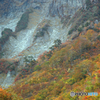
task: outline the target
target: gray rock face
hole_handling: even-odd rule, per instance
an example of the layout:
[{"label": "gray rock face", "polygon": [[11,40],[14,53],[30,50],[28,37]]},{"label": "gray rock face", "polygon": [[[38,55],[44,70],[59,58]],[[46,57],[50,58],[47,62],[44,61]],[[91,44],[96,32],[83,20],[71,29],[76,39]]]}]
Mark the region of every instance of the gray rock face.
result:
[{"label": "gray rock face", "polygon": [[[25,52],[26,55],[34,55],[34,58],[36,58],[45,51],[49,50],[49,46],[52,46],[55,39],[61,39],[63,43],[64,42],[67,40],[67,33],[69,29],[69,28],[65,27],[67,28],[63,30],[62,27],[61,18],[68,15],[74,16],[72,15],[80,8],[84,5],[85,1],[86,0],[6,0],[7,3],[9,3],[9,6],[6,7],[10,8],[8,10],[8,15],[6,16],[10,17],[2,20],[5,20],[5,23],[3,24],[0,23],[0,32],[1,32],[3,28],[9,28],[13,30],[14,32],[17,23],[19,20],[20,19],[16,17],[19,13],[21,17],[21,15],[25,10],[31,7],[33,8],[33,13],[30,14],[29,19],[28,27],[24,30],[23,30],[18,33],[17,34],[17,39],[15,39],[12,37],[9,38],[9,39],[3,47],[2,50],[4,53],[3,59],[4,58],[11,58],[16,56],[24,50],[25,50],[31,46],[33,47],[28,51]],[[39,37],[35,42],[34,39],[38,25],[45,19],[50,20],[50,28],[44,33],[50,33],[48,34],[50,35],[46,34],[42,37]],[[2,3],[6,5],[5,0]],[[11,17],[13,17],[12,19],[11,21]],[[6,20],[8,19],[8,22]],[[42,24],[40,25],[41,27],[42,25]],[[2,14],[5,16],[3,13]],[[34,44],[33,42],[34,40]],[[5,10],[4,11],[5,13]],[[10,21],[9,19],[10,18]]]},{"label": "gray rock face", "polygon": [[11,73],[12,72],[8,71],[7,75],[2,84],[1,85],[2,87],[7,88],[14,82],[15,77],[12,77]]},{"label": "gray rock face", "polygon": [[73,15],[76,11],[78,9],[84,5],[85,1],[86,0],[3,0],[5,1],[0,1],[0,5],[3,5],[0,7],[0,11],[2,11],[0,14],[2,14],[0,15],[4,17],[5,15],[6,17],[10,15],[10,17],[13,16],[11,17],[15,17],[17,13],[18,14],[19,12],[23,12],[27,9],[31,7],[32,7],[36,9],[37,8],[43,10],[44,6],[47,10],[47,15],[56,16],[56,15],[60,17],[62,17],[67,14],[67,15],[71,14],[69,15]]},{"label": "gray rock face", "polygon": [[16,75],[16,73],[17,72],[13,71],[11,73],[12,77],[14,75]]},{"label": "gray rock face", "polygon": [[49,14],[52,16],[56,16],[56,15],[60,17],[63,17],[65,15],[73,15],[78,9],[84,5],[85,1],[86,0],[82,1],[84,0],[53,0],[51,4],[49,6]]},{"label": "gray rock face", "polygon": [[94,23],[97,24],[100,22],[97,20],[96,19]]}]

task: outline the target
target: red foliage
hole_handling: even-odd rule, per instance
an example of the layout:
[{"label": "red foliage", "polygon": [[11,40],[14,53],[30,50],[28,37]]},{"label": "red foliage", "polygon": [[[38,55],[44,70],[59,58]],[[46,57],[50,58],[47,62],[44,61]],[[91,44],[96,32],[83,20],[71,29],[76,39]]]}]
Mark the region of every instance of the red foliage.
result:
[{"label": "red foliage", "polygon": [[85,96],[85,99],[87,99],[87,96]]},{"label": "red foliage", "polygon": [[0,64],[1,65],[3,65],[2,61]]}]

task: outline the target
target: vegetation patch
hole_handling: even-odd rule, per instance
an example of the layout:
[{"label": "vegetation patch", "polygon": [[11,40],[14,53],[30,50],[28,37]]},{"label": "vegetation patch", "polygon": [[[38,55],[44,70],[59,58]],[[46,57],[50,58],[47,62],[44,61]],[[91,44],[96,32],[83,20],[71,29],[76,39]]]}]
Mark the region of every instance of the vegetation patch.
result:
[{"label": "vegetation patch", "polygon": [[[54,47],[54,49],[55,50],[51,50],[48,52],[45,51],[40,57],[37,61],[36,65],[28,64],[26,63],[26,69],[23,69],[22,71],[22,76],[20,76],[21,74],[19,74],[20,78],[21,79],[16,82],[15,81],[15,86],[12,86],[7,89],[6,90],[10,92],[15,98],[15,94],[19,96],[22,96],[23,99],[30,100],[34,99],[35,100],[91,100],[99,100],[100,96],[100,49],[99,32],[97,32],[92,29],[88,29],[84,34],[80,33],[80,35],[75,39],[70,41],[66,41],[66,43],[62,45],[60,40],[55,40],[55,44],[52,48]],[[99,94],[96,96],[77,96],[71,97],[70,95],[70,91],[81,92],[83,91],[86,92],[96,91]],[[30,69],[34,71],[29,75],[25,74],[25,70],[27,74],[28,67]],[[98,23],[95,28],[100,29],[100,25]],[[51,53],[50,58],[48,58],[47,53],[48,55],[50,51]],[[31,62],[28,60],[26,58],[26,62]],[[83,25],[80,25],[76,27],[78,28]],[[78,30],[75,31],[80,31],[80,29]],[[61,48],[59,49],[58,49],[59,46]],[[58,47],[56,48],[55,48],[57,45]],[[86,22],[85,20],[84,24]],[[65,46],[60,46],[63,45]],[[17,99],[20,100],[22,99]],[[42,58],[43,56],[43,60]]]},{"label": "vegetation patch", "polygon": [[[84,27],[89,26],[90,23],[88,22],[84,24],[84,22],[85,22],[89,20],[89,21],[95,21],[95,19],[99,19],[99,16],[100,14],[99,13],[100,11],[98,11],[100,9],[98,8],[99,4],[93,5],[91,4],[91,7],[89,7],[90,9],[87,8],[87,10],[85,10],[81,8],[79,9],[80,10],[75,13],[75,15],[70,20],[67,24],[67,26],[70,25],[72,23],[74,24],[72,25],[71,29],[69,30],[68,35],[69,35],[73,33],[73,31],[76,31],[77,29],[79,29],[79,26],[82,25],[83,27],[82,28],[84,28]],[[81,32],[83,30],[81,29],[81,31],[78,32]],[[79,13],[81,13],[79,14]],[[80,14],[81,14],[81,15]],[[80,16],[79,15],[80,15]],[[74,22],[74,23],[73,23]]]},{"label": "vegetation patch", "polygon": [[[15,82],[26,77],[28,75],[37,70],[38,70],[38,67],[36,67],[37,61],[32,57],[34,56],[26,56],[24,57],[25,67],[21,69],[20,70],[20,74],[18,74],[15,80]],[[35,67],[35,68],[34,69],[34,67]]]},{"label": "vegetation patch", "polygon": [[16,38],[16,36],[11,29],[7,28],[6,28],[2,31],[1,35],[2,33],[2,37],[0,39],[0,59],[3,55],[3,51],[1,51],[1,50],[3,46],[6,42],[7,41],[8,41],[10,36],[14,36],[12,37]]},{"label": "vegetation patch", "polygon": [[29,13],[25,12],[22,16],[20,20],[17,24],[15,32],[18,32],[24,29],[26,29],[26,28],[28,24],[29,17]]},{"label": "vegetation patch", "polygon": [[100,34],[97,38],[100,42]]},{"label": "vegetation patch", "polygon": [[15,70],[18,65],[18,61],[12,61],[14,60],[10,61],[9,61],[5,59],[0,59],[0,71],[4,73],[6,73],[10,70],[11,71]]},{"label": "vegetation patch", "polygon": [[8,92],[6,91],[1,88],[0,89],[0,99],[3,100],[12,100],[12,95],[10,93],[6,93]]},{"label": "vegetation patch", "polygon": [[34,67],[34,71],[38,71],[41,70],[41,66],[39,65],[38,65]]},{"label": "vegetation patch", "polygon": [[[25,100],[27,98],[28,100],[32,99],[41,100],[52,100],[56,98],[59,100],[68,100],[73,98],[70,95],[70,91],[80,92],[84,90],[86,92],[96,91],[99,92],[99,87],[98,89],[99,84],[100,76],[99,78],[100,70],[100,51],[99,53],[100,47],[100,41],[97,40],[93,41],[88,40],[90,39],[89,36],[92,38],[95,36],[91,35],[92,36],[88,35],[92,32],[94,35],[94,31],[92,30],[88,30],[86,34],[80,36],[71,42],[70,43],[68,42],[66,46],[62,48],[58,49],[52,50],[52,56],[48,60],[46,56],[43,55],[46,55],[46,52],[42,55],[45,58],[41,61],[42,56],[40,59],[38,59],[38,63],[36,65],[32,66],[34,71],[33,72],[33,73],[27,76],[27,74],[25,74],[25,72],[29,65],[28,65],[26,69],[23,70],[22,75],[24,76],[18,76],[19,78],[23,78],[16,82],[16,85],[7,89],[11,94],[16,93],[17,95],[21,95]],[[83,100],[81,99],[86,97],[81,97],[75,96],[74,99],[77,100]],[[92,100],[98,100],[100,96],[100,95],[90,99]],[[62,43],[57,40],[55,44],[59,44]],[[90,82],[92,84],[89,84],[89,80]],[[98,37],[97,35],[96,38]],[[30,93],[30,97],[29,95]]]},{"label": "vegetation patch", "polygon": [[33,9],[32,8],[28,9],[25,13],[22,14],[21,18],[17,24],[15,32],[18,32],[27,28],[29,20],[29,14],[33,12]]},{"label": "vegetation patch", "polygon": [[48,32],[48,28],[51,27],[47,24],[45,25],[41,28],[40,28],[35,36],[35,40],[37,37],[43,37],[45,33],[50,34]]},{"label": "vegetation patch", "polygon": [[4,44],[9,38],[9,36],[13,35],[14,37],[13,31],[11,29],[7,28],[6,28],[2,31],[1,35],[2,33],[2,37],[0,39],[0,44]]}]

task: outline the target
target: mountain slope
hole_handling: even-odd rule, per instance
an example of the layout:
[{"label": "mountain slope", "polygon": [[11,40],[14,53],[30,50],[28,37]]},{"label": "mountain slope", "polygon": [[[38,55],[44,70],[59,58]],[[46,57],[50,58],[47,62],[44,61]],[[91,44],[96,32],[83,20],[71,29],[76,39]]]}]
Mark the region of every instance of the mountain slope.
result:
[{"label": "mountain slope", "polygon": [[[18,52],[14,58],[13,52],[10,51],[9,50],[4,53],[9,53],[9,54],[3,55],[5,59],[1,59],[0,62],[0,71],[1,69],[0,73],[7,73],[8,71],[8,75],[6,78],[10,77],[8,69],[9,69],[12,74],[12,76],[16,77],[13,84],[8,88],[4,90],[9,91],[9,95],[5,93],[0,95],[4,100],[4,96],[7,98],[12,98],[12,100],[24,100],[22,99],[29,100],[79,100],[99,100],[100,96],[100,16],[100,12],[99,7],[100,9],[100,5],[99,3],[97,4],[91,4],[87,10],[82,8],[79,9],[73,17],[68,16],[62,19],[58,17],[58,13],[56,13],[55,17],[51,17],[52,15],[48,17],[41,18],[40,14],[43,14],[43,12],[39,10],[32,11],[29,15],[29,22],[27,28],[18,32],[14,32],[19,40],[19,41],[23,41],[24,39],[24,42],[18,42],[21,44],[17,44],[18,40],[17,42],[12,41],[11,43],[16,43],[16,46],[14,45],[9,48],[12,50],[13,46],[17,52]],[[77,96],[71,97],[70,94],[71,91],[78,92],[96,92],[99,94],[96,96]],[[5,57],[11,58],[12,54],[13,59],[8,59]],[[15,40],[17,38],[12,37],[9,37],[14,39],[11,40]],[[53,0],[54,4],[56,4],[56,0]],[[7,31],[8,32],[4,32],[1,34],[5,34],[9,32]],[[4,47],[9,46],[5,43]],[[35,60],[35,56],[30,56],[32,55],[37,55]],[[36,21],[32,20],[34,19],[38,19]],[[6,83],[7,79],[3,82]],[[23,22],[23,20],[21,17],[21,21]],[[15,70],[17,72],[12,72]],[[41,2],[39,1],[34,1],[37,2]],[[54,6],[55,12],[56,10]],[[28,10],[29,12],[32,10]],[[59,14],[63,15],[62,13]],[[59,3],[60,0],[58,0]],[[49,40],[50,38],[51,42]],[[1,91],[3,91],[2,88]],[[81,17],[80,15],[81,12]],[[27,34],[32,34],[30,35]],[[12,53],[11,55],[10,52]],[[18,53],[21,52],[20,54]],[[31,55],[29,56],[26,55]]]},{"label": "mountain slope", "polygon": [[[56,50],[54,51],[52,56],[51,57],[48,61],[46,61],[38,63],[38,65],[33,68],[34,72],[30,75],[29,75],[25,78],[22,79],[15,83],[15,86],[8,88],[7,90],[13,94],[12,91],[20,96],[21,95],[24,99],[26,98],[29,100],[33,100],[31,99],[38,100],[46,100],[50,99],[57,100],[55,99],[61,100],[72,99],[72,96],[71,98],[70,93],[71,91],[78,92],[92,92],[94,91],[100,93],[100,81],[99,83],[100,77],[100,40],[97,39],[95,42],[89,42],[86,35],[81,35],[83,36],[80,36],[72,42],[69,43],[65,42],[67,45],[59,50]],[[99,96],[87,97],[87,100],[89,100],[90,97],[92,99],[90,100],[95,100],[100,98],[100,94],[97,95]],[[76,96],[73,99],[77,100],[76,99],[82,100],[84,97],[85,96],[79,97],[81,96]],[[45,55],[45,59],[48,59],[48,56]],[[22,77],[24,75],[26,75],[22,73]]]},{"label": "mountain slope", "polygon": [[[5,66],[1,65],[1,69],[3,66],[5,70],[6,69],[6,71],[2,70],[4,71],[1,70],[1,74],[3,72],[7,74],[8,71],[14,71],[10,68],[11,69],[7,69],[5,68],[9,68],[10,64],[7,63],[10,63],[8,60],[8,59],[17,59],[19,60],[18,65],[12,64],[13,66],[17,67],[18,70],[24,68],[21,66],[25,65],[24,61],[24,57],[27,56],[33,56],[35,60],[37,59],[39,55],[43,53],[44,51],[48,51],[50,50],[49,47],[50,47],[54,44],[53,42],[57,39],[61,39],[62,42],[65,42],[67,39],[67,34],[71,26],[72,25],[69,25],[65,28],[63,30],[63,20],[64,20],[71,17],[84,3],[84,2],[77,0],[78,1],[72,0],[73,1],[65,0],[64,1],[58,0],[59,1],[54,0],[50,0],[46,1],[40,0],[13,0],[7,1],[9,0],[3,0],[5,1],[0,1],[0,17],[1,15],[0,22],[0,58],[5,59],[5,60],[4,65]],[[8,61],[9,62],[5,63],[7,60]],[[17,71],[16,73],[18,74],[19,72]],[[16,63],[12,61],[10,62]],[[75,9],[72,8],[74,7]],[[3,12],[2,10],[3,8]]]},{"label": "mountain slope", "polygon": [[[53,49],[50,50],[52,51],[46,52],[43,55],[39,56],[37,64],[34,66],[32,70],[34,71],[33,73],[29,75],[25,74],[25,71],[19,75],[16,80],[17,80],[19,81],[15,82],[15,86],[12,86],[6,90],[8,91],[14,96],[15,92],[19,97],[20,95],[23,99],[32,100],[58,100],[84,100],[99,100],[100,98],[100,22],[93,24],[94,27],[90,26],[92,25],[90,24],[94,22],[92,20],[91,23],[90,23],[84,27],[82,31],[76,30],[77,34],[79,34],[79,36],[73,38],[73,40],[72,41],[73,34],[72,37],[69,37],[69,40],[64,43],[63,43],[60,45],[55,44]],[[71,97],[70,94],[71,91],[78,92],[97,92],[98,94],[98,96],[77,96]],[[18,80],[18,78],[18,77],[22,77],[23,79]],[[28,65],[32,67],[30,64]],[[80,33],[80,34],[78,33],[79,31]]]}]

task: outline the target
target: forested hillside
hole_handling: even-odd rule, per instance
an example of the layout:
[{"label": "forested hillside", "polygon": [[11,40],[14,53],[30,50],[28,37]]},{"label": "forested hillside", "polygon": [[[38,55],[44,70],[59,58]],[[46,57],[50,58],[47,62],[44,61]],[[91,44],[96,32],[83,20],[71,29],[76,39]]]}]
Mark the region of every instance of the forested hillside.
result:
[{"label": "forested hillside", "polygon": [[[67,22],[67,19],[62,22],[64,28],[71,24],[72,22],[72,26],[68,34],[68,40],[64,43],[59,39],[55,40],[53,45],[48,52],[46,51],[41,55],[39,56],[37,60],[32,60],[31,58],[30,62],[26,57],[25,60],[25,66],[21,68],[20,67],[19,73],[16,78],[13,85],[8,88],[4,90],[1,87],[0,92],[0,94],[1,100],[100,100],[100,5],[99,3],[97,4],[89,4],[89,5],[86,9],[80,8],[71,19]],[[70,94],[71,91],[78,92],[96,92],[99,94],[96,96],[77,96],[71,97]],[[6,60],[4,60],[0,62],[2,66],[2,71],[6,73],[6,71],[7,65],[11,64],[11,61],[12,61],[12,68],[10,65],[9,70],[13,70],[13,64],[17,65],[17,60],[14,61],[12,60],[7,63],[4,67],[5,62],[4,61]]]},{"label": "forested hillside", "polygon": [[[21,79],[14,84],[16,85],[12,87],[12,86],[7,89],[8,92],[12,94],[12,98],[17,100],[18,99],[16,95],[14,94],[17,94],[20,98],[20,96],[25,99],[26,97],[26,100],[79,100],[98,100],[100,99],[100,33],[95,31],[91,29],[90,29],[86,31],[84,35],[80,34],[80,36],[75,39],[71,41],[67,41],[66,43],[61,44],[59,48],[55,47],[54,50],[51,51],[47,53],[45,53],[39,57],[37,65],[33,68],[33,73],[29,75],[25,74],[25,72],[20,74],[22,75],[19,77],[26,77],[22,79]],[[98,96],[76,96],[72,98],[70,95],[71,90],[72,91],[77,92],[98,92],[99,94]],[[96,25],[96,29],[99,29],[100,28],[99,24]]]}]

